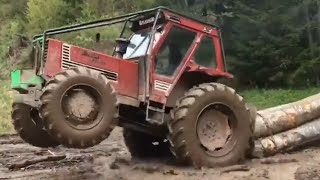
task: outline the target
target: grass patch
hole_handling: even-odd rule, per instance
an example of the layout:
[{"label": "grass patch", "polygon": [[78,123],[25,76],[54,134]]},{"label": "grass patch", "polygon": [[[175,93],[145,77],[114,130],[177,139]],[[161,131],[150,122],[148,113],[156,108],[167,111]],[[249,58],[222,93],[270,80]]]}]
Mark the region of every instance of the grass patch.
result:
[{"label": "grass patch", "polygon": [[263,109],[276,106],[293,102],[300,100],[309,96],[314,95],[320,93],[320,86],[319,88],[297,89],[273,89],[269,90],[265,89],[258,89],[246,90],[239,93],[245,98],[246,102],[247,102],[254,105],[259,109]]},{"label": "grass patch", "polygon": [[0,128],[0,134],[13,132],[13,129],[11,121],[11,113],[12,95],[12,91],[10,91],[10,85],[9,81],[0,81],[1,86],[0,87]]}]

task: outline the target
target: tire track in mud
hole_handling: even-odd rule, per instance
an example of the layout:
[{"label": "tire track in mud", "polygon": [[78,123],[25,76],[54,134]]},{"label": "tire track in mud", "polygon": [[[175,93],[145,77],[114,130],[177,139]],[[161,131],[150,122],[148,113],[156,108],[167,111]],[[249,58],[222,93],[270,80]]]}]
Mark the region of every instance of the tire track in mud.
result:
[{"label": "tire track in mud", "polygon": [[[61,147],[51,148],[38,148],[25,143],[16,135],[0,135],[0,179],[38,179],[42,178],[47,179],[90,179],[99,177],[99,173],[94,171],[94,160],[99,159],[99,157],[109,157],[123,150],[125,150],[122,144],[118,142],[117,138],[113,138],[113,140],[106,141],[95,147],[81,150],[79,149],[66,149]],[[56,155],[64,155],[67,157],[58,161],[42,162],[34,164],[18,170],[10,170],[8,167],[13,164],[25,161],[48,156],[53,156]]]},{"label": "tire track in mud", "polygon": [[[296,180],[309,179],[320,180],[319,174],[320,164],[320,148],[312,147],[296,152],[289,154],[280,154],[274,157],[274,161],[269,159],[266,164],[266,160],[248,160],[245,164],[246,168],[242,169],[236,167],[230,171],[223,168],[209,169],[203,168],[200,170],[196,170],[191,167],[174,166],[172,159],[156,159],[140,160],[132,159],[124,144],[122,136],[122,132],[121,128],[116,128],[112,133],[109,139],[94,147],[86,149],[66,149],[62,147],[50,148],[39,148],[31,146],[25,143],[16,135],[0,135],[0,180],[5,179],[22,179],[82,179],[135,180],[145,179],[156,180],[160,179],[173,180],[208,180],[212,179],[227,180],[262,180],[273,179]],[[7,167],[18,162],[54,155],[65,155],[64,159],[57,161],[46,161],[37,163],[18,170],[11,170]],[[289,160],[294,158],[294,162]]]}]

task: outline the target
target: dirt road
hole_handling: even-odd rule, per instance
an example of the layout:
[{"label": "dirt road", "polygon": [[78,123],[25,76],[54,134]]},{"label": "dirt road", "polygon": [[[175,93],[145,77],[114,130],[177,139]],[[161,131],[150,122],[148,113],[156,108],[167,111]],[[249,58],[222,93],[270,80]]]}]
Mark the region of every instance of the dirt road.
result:
[{"label": "dirt road", "polygon": [[[26,144],[15,135],[0,137],[0,179],[85,179],[131,180],[158,180],[162,179],[171,180],[209,180],[213,179],[226,180],[265,180],[269,179],[274,180],[320,180],[320,147],[310,147],[301,151],[288,154],[277,155],[271,159],[255,160],[251,160],[242,165],[225,168],[196,170],[191,167],[184,167],[173,165],[172,159],[140,160],[132,159],[123,142],[121,128],[115,129],[110,138],[102,143],[98,146],[85,150],[65,149],[60,147],[52,149],[40,149]],[[14,167],[20,162],[26,163],[26,160],[34,160],[50,156],[58,157],[62,156],[62,160],[40,162],[23,168]]]}]

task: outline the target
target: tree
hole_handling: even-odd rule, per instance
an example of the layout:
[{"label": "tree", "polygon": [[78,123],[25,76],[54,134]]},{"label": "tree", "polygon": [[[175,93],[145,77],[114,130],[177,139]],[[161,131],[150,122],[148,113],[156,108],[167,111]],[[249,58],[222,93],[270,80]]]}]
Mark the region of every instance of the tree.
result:
[{"label": "tree", "polygon": [[69,6],[68,5],[65,1],[61,0],[49,0],[45,1],[41,0],[29,0],[27,4],[27,8],[28,8],[27,12],[28,26],[29,33],[35,34],[36,33],[40,33],[44,31],[46,29],[56,27],[63,25],[67,22],[68,22],[68,18],[69,17],[65,16],[67,11],[68,11]]},{"label": "tree", "polygon": [[[140,0],[133,1],[121,0],[53,0],[44,1],[40,0],[21,0],[17,1],[7,0],[0,0],[0,42],[0,60],[5,60],[4,56],[10,45],[18,34],[28,33],[29,37],[35,34],[40,33],[49,28],[104,18],[157,6],[167,6],[180,12],[205,21],[221,26],[227,59],[228,69],[240,79],[239,83],[245,86],[274,87],[305,85],[307,80],[310,84],[320,84],[320,2],[316,0],[295,1],[289,0],[262,0],[258,1],[246,0]],[[65,39],[84,46],[91,46],[95,33],[99,32],[104,39],[110,40],[119,33],[116,26],[99,30],[64,35]],[[202,15],[202,11],[205,7],[209,15],[205,19]],[[0,66],[5,66],[4,63],[0,62]]]}]

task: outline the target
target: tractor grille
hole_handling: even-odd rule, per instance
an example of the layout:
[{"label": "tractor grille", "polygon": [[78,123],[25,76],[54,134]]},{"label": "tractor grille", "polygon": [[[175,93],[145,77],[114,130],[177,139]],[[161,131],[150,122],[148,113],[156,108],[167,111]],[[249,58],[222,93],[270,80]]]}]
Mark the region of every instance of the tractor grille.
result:
[{"label": "tractor grille", "polygon": [[108,79],[111,81],[113,81],[117,82],[118,80],[118,74],[114,72],[105,70],[98,68],[87,65],[73,61],[71,60],[70,53],[71,46],[67,44],[63,44],[62,49],[62,69],[67,69],[79,67],[86,67],[90,69],[98,71]]},{"label": "tractor grille", "polygon": [[171,86],[171,84],[161,81],[155,80],[155,90],[166,92],[168,92]]},{"label": "tractor grille", "polygon": [[45,43],[44,48],[44,64],[46,62],[48,53],[48,39]]},{"label": "tractor grille", "polygon": [[71,50],[70,45],[64,44],[63,43],[62,50],[62,60],[65,61],[71,61],[70,54],[70,48]]}]

